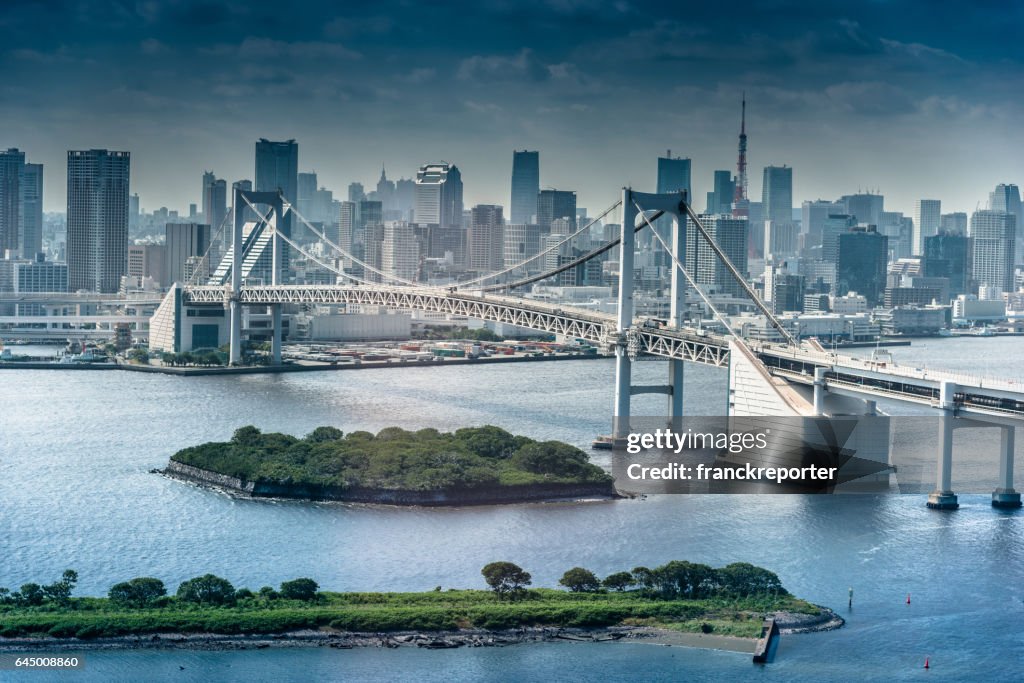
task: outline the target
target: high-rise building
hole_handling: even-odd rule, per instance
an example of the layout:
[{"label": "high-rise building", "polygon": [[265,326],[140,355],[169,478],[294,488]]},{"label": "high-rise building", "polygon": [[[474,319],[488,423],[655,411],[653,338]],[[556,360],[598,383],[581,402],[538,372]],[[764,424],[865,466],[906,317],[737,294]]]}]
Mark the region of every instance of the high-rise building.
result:
[{"label": "high-rise building", "polygon": [[164,270],[166,262],[166,246],[157,244],[128,245],[127,256],[127,276],[139,279],[149,277],[165,287],[170,284],[166,280]]},{"label": "high-rise building", "polygon": [[541,190],[538,196],[537,222],[543,233],[550,233],[552,221],[561,218],[569,219],[575,232],[576,208],[576,192],[552,189]]},{"label": "high-rise building", "polygon": [[165,253],[164,276],[167,280],[164,284],[168,286],[176,282],[186,283],[193,272],[197,281],[202,283],[209,275],[210,267],[208,261],[203,267],[206,272],[196,272],[200,269],[194,265],[189,268],[189,259],[205,257],[210,244],[210,225],[193,223],[167,223],[165,229]]},{"label": "high-rise building", "polygon": [[[739,297],[746,297],[743,287],[736,280],[728,269],[721,261],[708,242],[698,231],[692,220],[687,218],[685,265],[687,270],[705,291],[710,287],[721,293],[727,293]],[[720,247],[741,274],[746,274],[748,263],[748,236],[747,219],[732,216],[720,215],[714,216],[704,215],[699,217],[708,234]]]},{"label": "high-rise building", "polygon": [[67,152],[67,255],[69,291],[85,290],[106,293],[118,293],[121,277],[126,273],[130,168],[130,153],[126,151],[110,151],[101,149]]},{"label": "high-rise building", "polygon": [[844,213],[842,205],[838,203],[819,199],[815,201],[803,201],[801,209],[801,234],[805,235],[804,249],[809,249],[821,245],[823,228],[825,222],[830,215],[838,215]]},{"label": "high-rise building", "polygon": [[843,295],[849,292],[857,292],[865,297],[870,308],[881,303],[886,285],[886,279],[888,259],[888,238],[878,233],[873,225],[852,227],[838,238],[838,257],[836,269],[836,294]]},{"label": "high-rise building", "polygon": [[[684,191],[686,195],[686,201],[691,203],[695,200],[692,191],[692,164],[690,158],[672,157],[671,150],[666,150],[666,157],[657,157],[657,179],[656,192],[660,194]],[[663,239],[670,244],[671,240],[671,228],[673,221],[669,216],[664,216],[655,221],[654,225]],[[658,241],[646,231],[641,232],[643,241],[650,243],[651,240]]]},{"label": "high-rise building", "polygon": [[467,268],[483,274],[499,270],[504,266],[504,239],[503,210],[501,206],[491,205],[476,205],[471,210],[471,223],[467,235]]},{"label": "high-rise building", "polygon": [[[722,214],[731,214],[733,198],[735,191],[735,182],[729,170],[715,170],[713,176],[713,191],[706,194],[708,199],[705,213],[713,215]],[[690,198],[691,204],[694,198]]]},{"label": "high-rise building", "polygon": [[415,182],[415,199],[414,216],[416,224],[435,224],[441,227],[461,227],[463,210],[463,185],[460,172],[455,164],[441,163],[423,165],[419,168]]},{"label": "high-rise building", "polygon": [[202,209],[204,218],[215,234],[223,229],[222,235],[230,233],[230,227],[225,224],[227,213],[227,187],[225,179],[217,179],[212,171],[203,173],[202,192]]},{"label": "high-rise building", "polygon": [[1015,217],[1016,233],[1016,241],[1015,252],[1019,258],[1024,252],[1024,230],[1021,226],[1024,219],[1020,194],[1018,186],[1014,184],[998,184],[989,197],[988,209],[995,211],[999,211],[1011,214]]},{"label": "high-rise building", "polygon": [[315,222],[313,215],[313,204],[318,187],[317,180],[317,174],[314,172],[300,172],[297,176],[297,194],[296,205],[300,213],[309,220]]},{"label": "high-rise building", "polygon": [[882,214],[884,210],[884,196],[880,194],[864,193],[859,193],[852,195],[846,195],[840,198],[839,202],[843,204],[845,214],[853,216],[858,224],[880,225],[882,221]]},{"label": "high-rise building", "polygon": [[953,212],[955,213],[942,214],[940,218],[940,231],[952,234],[966,235],[968,226],[968,217],[966,213],[962,212]]},{"label": "high-rise building", "polygon": [[[13,266],[13,289],[14,293],[47,292],[66,292],[68,284],[68,270],[66,264],[46,261],[42,254],[37,253],[31,260],[15,262]],[[43,315],[42,311],[29,313],[19,304],[19,314],[27,314]],[[36,305],[27,305],[40,308]]]},{"label": "high-rise building", "polygon": [[1014,292],[1014,269],[1016,238],[1016,217],[1012,214],[999,211],[981,210],[973,213],[970,220],[969,233],[971,240],[972,262],[972,277],[978,288],[979,298],[998,299],[1005,293]]},{"label": "high-rise building", "polygon": [[12,148],[0,153],[0,259],[6,250],[16,253],[20,252],[20,237],[22,200],[21,187],[25,163],[25,154],[16,148]]},{"label": "high-rise building", "polygon": [[855,217],[845,214],[829,214],[821,226],[821,259],[833,263],[838,263],[839,237],[856,224]]},{"label": "high-rise building", "polygon": [[763,208],[763,220],[771,221],[777,225],[793,224],[792,199],[792,168],[785,166],[780,167],[772,166],[766,166],[763,172],[762,198]]},{"label": "high-rise building", "polygon": [[386,221],[383,226],[383,236],[381,248],[381,268],[384,272],[397,278],[408,280],[417,280],[420,260],[419,244],[416,238],[414,227],[409,223],[402,221]]},{"label": "high-rise building", "polygon": [[[272,141],[262,138],[255,143],[255,192],[272,192],[280,190],[287,202],[297,204],[298,184],[298,144],[292,139],[285,141]],[[278,228],[284,236],[292,237],[292,216],[290,212],[278,220]],[[284,245],[282,260],[283,269],[287,271],[288,255],[288,247]]]},{"label": "high-rise building", "polygon": [[[535,224],[505,224],[504,232],[503,267],[510,267],[520,263],[539,253],[541,241],[541,228]],[[536,259],[526,264],[523,270],[530,273],[540,272],[541,266],[541,259]]]},{"label": "high-rise building", "polygon": [[918,255],[923,254],[924,239],[934,235],[938,232],[941,222],[941,200],[931,199],[920,199],[915,201],[914,223],[913,254]]},{"label": "high-rise building", "polygon": [[971,254],[969,237],[962,233],[941,231],[935,235],[925,238],[922,263],[923,277],[948,279],[949,295],[954,298],[962,294],[970,294],[971,272]]},{"label": "high-rise building", "polygon": [[26,163],[23,168],[23,174],[21,184],[21,228],[20,233],[21,251],[23,258],[34,259],[42,250],[43,202],[43,164]]},{"label": "high-rise building", "polygon": [[348,187],[348,201],[353,202],[358,202],[366,199],[366,195],[363,184],[358,182],[352,182]]},{"label": "high-rise building", "polygon": [[538,211],[538,195],[540,191],[539,158],[539,151],[514,151],[511,187],[510,222],[517,224],[529,224],[535,221]]}]

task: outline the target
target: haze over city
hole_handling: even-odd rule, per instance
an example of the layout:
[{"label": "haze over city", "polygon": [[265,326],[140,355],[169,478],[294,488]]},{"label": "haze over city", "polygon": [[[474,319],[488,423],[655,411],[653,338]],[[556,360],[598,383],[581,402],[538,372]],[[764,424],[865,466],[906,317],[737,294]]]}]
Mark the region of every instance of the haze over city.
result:
[{"label": "haze over city", "polygon": [[915,198],[941,197],[944,211],[972,211],[999,182],[1018,182],[1021,174],[1018,81],[1023,47],[1007,37],[1007,28],[1021,23],[1023,8],[1001,3],[751,3],[732,8],[711,5],[567,0],[433,4],[386,2],[340,9],[328,2],[287,6],[264,2],[86,0],[6,5],[0,27],[4,72],[1,146],[17,146],[48,169],[43,206],[48,211],[65,211],[66,150],[106,148],[132,152],[132,187],[148,211],[163,205],[182,210],[199,200],[200,174],[207,169],[228,180],[253,177],[253,142],[260,137],[298,140],[300,169],[317,171],[320,183],[341,195],[351,181],[374,183],[383,164],[392,178],[412,177],[420,164],[444,159],[458,164],[465,181],[466,204],[508,204],[512,149],[541,151],[541,186],[578,191],[579,204],[598,212],[612,202],[622,184],[653,190],[657,155],[692,157],[695,199],[700,207],[715,169],[735,169],[740,97],[746,91],[751,197],[760,198],[762,166],[792,165],[794,203],[875,189],[886,196],[886,209],[912,213]]}]

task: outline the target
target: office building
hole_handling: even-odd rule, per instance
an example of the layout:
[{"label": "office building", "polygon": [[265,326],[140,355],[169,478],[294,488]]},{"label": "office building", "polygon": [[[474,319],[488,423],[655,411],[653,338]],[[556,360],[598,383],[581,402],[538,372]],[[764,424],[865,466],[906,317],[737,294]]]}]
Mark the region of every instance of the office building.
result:
[{"label": "office building", "polygon": [[867,226],[854,226],[838,237],[838,256],[836,270],[836,293],[857,292],[865,297],[870,308],[881,303],[886,283],[888,255],[888,238],[878,233],[873,225]]},{"label": "office building", "polygon": [[838,263],[839,237],[857,224],[855,217],[845,214],[831,214],[826,218],[821,227],[821,259],[834,263]]},{"label": "office building", "polygon": [[419,168],[415,182],[414,209],[414,219],[417,224],[433,224],[442,227],[461,227],[463,211],[463,185],[460,172],[454,164],[442,162],[423,165]]},{"label": "office building", "polygon": [[381,268],[384,272],[397,278],[408,280],[417,280],[420,260],[419,245],[412,225],[403,221],[388,221],[383,224],[383,236],[381,248]]},{"label": "office building", "polygon": [[21,181],[21,217],[20,244],[22,256],[28,259],[34,259],[42,250],[43,204],[43,164],[26,163],[23,168],[23,173]]},{"label": "office building", "polygon": [[953,212],[955,213],[942,214],[940,218],[940,230],[947,233],[965,235],[967,234],[968,222],[968,217],[966,213],[962,212]]},{"label": "office building", "polygon": [[308,220],[315,222],[313,218],[313,204],[318,187],[317,184],[317,174],[314,172],[301,172],[297,174],[297,191],[296,206],[299,212]]},{"label": "office building", "polygon": [[924,239],[934,235],[938,232],[941,222],[941,200],[931,199],[920,199],[915,201],[913,251],[913,255],[922,255],[924,246]]},{"label": "office building", "polygon": [[[255,177],[254,190],[260,192],[269,192],[280,191],[287,202],[297,204],[298,184],[298,146],[294,139],[283,141],[272,141],[262,138],[255,143]],[[284,236],[292,237],[293,222],[291,213],[288,213],[278,220],[278,228]],[[288,267],[288,245],[283,245],[282,266],[285,271]],[[259,207],[264,214],[268,207]]]},{"label": "office building", "polygon": [[[685,192],[686,201],[691,203],[695,200],[692,191],[692,164],[690,158],[672,157],[671,150],[667,150],[665,156],[657,158],[657,177],[656,192],[660,194],[667,193]],[[673,223],[672,219],[666,215],[655,221],[654,225],[661,236],[667,243],[671,244],[671,227]],[[658,241],[646,231],[640,233],[642,243],[649,243]]]},{"label": "office building", "polygon": [[972,277],[977,286],[980,299],[999,299],[1005,293],[1015,292],[1014,269],[1016,238],[1016,217],[1012,214],[999,211],[983,210],[972,213],[968,232],[971,239],[972,263]]},{"label": "office building", "polygon": [[0,258],[8,249],[13,253],[20,253],[20,238],[22,201],[21,186],[25,163],[25,154],[14,147],[4,152],[0,152]]},{"label": "office building", "polygon": [[715,170],[713,176],[713,191],[707,194],[707,207],[705,213],[713,215],[724,214],[732,214],[732,204],[735,192],[735,182],[729,170]]},{"label": "office building", "polygon": [[[717,256],[705,238],[698,231],[692,220],[687,218],[685,265],[687,270],[702,289],[731,294],[738,297],[747,298],[743,288]],[[705,215],[699,217],[710,238],[715,241],[742,275],[746,276],[748,259],[748,240],[747,219],[724,215],[711,216]]]},{"label": "office building", "polygon": [[762,201],[763,206],[762,213],[764,221],[771,221],[777,225],[793,224],[792,205],[792,168],[785,166],[780,167],[766,166],[763,172]]},{"label": "office building", "polygon": [[13,292],[19,293],[66,292],[68,287],[68,268],[66,264],[46,261],[42,254],[38,254],[31,260],[13,262]]},{"label": "office building", "polygon": [[476,205],[471,210],[471,221],[467,236],[467,269],[481,273],[487,273],[499,270],[504,266],[504,239],[503,210],[501,206],[491,205]]},{"label": "office building", "polygon": [[856,219],[856,223],[861,224],[879,225],[882,221],[882,214],[884,210],[884,196],[879,194],[864,193],[842,196],[839,201],[844,207],[843,213],[852,216]]},{"label": "office building", "polygon": [[538,211],[537,205],[540,188],[539,161],[539,151],[514,151],[511,187],[510,222],[518,224],[529,224],[535,222]]},{"label": "office building", "polygon": [[949,295],[954,298],[971,292],[971,259],[970,240],[965,234],[952,232],[940,231],[938,234],[925,238],[922,262],[923,275],[928,278],[947,278]]},{"label": "office building", "polygon": [[170,285],[165,276],[166,252],[166,245],[144,244],[142,245],[129,245],[127,251],[127,275],[131,278],[140,279],[150,277],[162,286]]},{"label": "office building", "polygon": [[202,208],[204,219],[211,227],[215,235],[220,232],[222,236],[230,231],[230,227],[226,224],[227,210],[227,187],[225,179],[217,179],[213,172],[204,172],[202,184]]},{"label": "office building", "polygon": [[564,218],[570,220],[575,232],[576,210],[576,193],[572,191],[567,191],[552,189],[545,189],[538,194],[538,211],[536,224],[540,226],[543,233],[550,233],[552,223],[555,219]]},{"label": "office building", "polygon": [[130,168],[130,153],[126,151],[110,151],[101,149],[67,152],[67,258],[69,291],[85,290],[112,294],[119,291],[121,277],[126,273]]},{"label": "office building", "polygon": [[[534,256],[540,252],[541,236],[541,228],[535,224],[517,224],[513,223],[504,225],[503,267],[507,268],[520,263]],[[523,267],[524,272],[535,273],[541,271],[541,259],[535,259]]]},{"label": "office building", "polygon": [[165,230],[165,254],[164,277],[168,280],[164,283],[167,287],[176,282],[187,283],[194,274],[196,283],[205,281],[209,274],[209,264],[197,265],[194,260],[189,266],[189,259],[194,257],[199,258],[205,256],[210,245],[210,226],[205,224],[189,223],[167,223]]}]

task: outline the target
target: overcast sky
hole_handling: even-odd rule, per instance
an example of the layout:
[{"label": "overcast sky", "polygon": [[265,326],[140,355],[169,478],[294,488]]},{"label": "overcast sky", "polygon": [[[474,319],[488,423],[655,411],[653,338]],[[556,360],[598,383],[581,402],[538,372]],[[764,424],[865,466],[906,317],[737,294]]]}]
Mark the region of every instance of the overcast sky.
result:
[{"label": "overcast sky", "polygon": [[1023,182],[1021,121],[1024,104],[1024,3],[920,1],[700,3],[584,0],[478,0],[463,3],[385,0],[369,3],[237,0],[4,0],[0,20],[0,146],[23,148],[29,160],[45,163],[45,209],[65,210],[66,150],[101,147],[132,152],[132,188],[147,209],[198,204],[203,169],[232,181],[253,176],[255,139],[297,139],[300,170],[317,170],[320,183],[342,196],[352,180],[374,185],[383,162],[392,178],[412,176],[420,163],[448,159],[462,169],[466,203],[509,203],[512,149],[540,149],[542,186],[576,190],[580,204],[595,214],[613,202],[621,185],[653,191],[657,156],[666,151],[693,158],[696,205],[702,210],[714,169],[735,169],[741,91],[747,94],[751,199],[760,200],[761,170],[769,164],[794,166],[794,203],[879,188],[889,209],[911,213],[917,197],[941,198],[944,211],[971,211],[998,182]]}]

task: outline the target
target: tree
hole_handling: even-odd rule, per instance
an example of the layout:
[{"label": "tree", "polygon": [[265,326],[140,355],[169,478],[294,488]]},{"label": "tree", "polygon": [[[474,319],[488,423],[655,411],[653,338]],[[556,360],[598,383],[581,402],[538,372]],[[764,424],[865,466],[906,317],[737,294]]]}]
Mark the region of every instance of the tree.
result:
[{"label": "tree", "polygon": [[309,601],[315,600],[317,596],[318,586],[317,582],[309,578],[298,578],[290,581],[283,582],[280,587],[280,596],[285,599]]},{"label": "tree", "polygon": [[261,433],[259,429],[252,425],[248,425],[235,430],[232,439],[232,443],[243,446],[255,446],[259,444],[261,437]]},{"label": "tree", "polygon": [[328,426],[321,426],[313,430],[306,438],[307,441],[314,443],[320,443],[330,441],[336,441],[344,438],[344,433],[340,430],[334,427]]},{"label": "tree", "polygon": [[632,570],[632,575],[635,583],[647,590],[653,589],[655,585],[655,576],[653,570],[643,566],[639,566]]},{"label": "tree", "polygon": [[43,603],[45,595],[41,586],[36,583],[31,582],[22,585],[18,593],[15,597],[17,603],[28,606],[37,606]]},{"label": "tree", "polygon": [[571,477],[580,475],[588,464],[587,455],[577,448],[568,444],[556,441],[547,441],[523,445],[512,457],[513,464],[536,474]]},{"label": "tree", "polygon": [[140,364],[149,364],[149,353],[143,349],[135,348],[137,349],[132,349],[128,352],[127,356],[129,360]]},{"label": "tree", "polygon": [[203,604],[218,605],[233,602],[235,593],[234,587],[228,580],[210,574],[184,581],[177,590],[177,598],[183,601]]},{"label": "tree", "polygon": [[780,580],[776,574],[768,570],[746,563],[732,563],[717,571],[717,577],[723,590],[728,594],[740,596],[777,594],[784,595],[788,593],[782,585]]},{"label": "tree", "polygon": [[129,581],[116,584],[109,589],[108,596],[111,601],[120,606],[142,608],[147,606],[166,594],[165,584],[160,579],[149,577],[137,577]]},{"label": "tree", "polygon": [[597,592],[602,584],[595,574],[589,570],[581,567],[574,567],[564,573],[558,583],[573,592]]},{"label": "tree", "polygon": [[75,570],[69,569],[63,572],[61,580],[51,584],[41,587],[46,598],[62,605],[67,605],[70,600],[71,593],[78,580],[78,575]]},{"label": "tree", "polygon": [[605,578],[602,584],[607,589],[621,592],[625,590],[636,583],[633,574],[625,571],[621,571],[611,574]]},{"label": "tree", "polygon": [[508,597],[513,598],[524,592],[526,587],[532,583],[532,576],[514,563],[502,561],[487,564],[482,568],[481,573],[489,587],[500,597]]}]

